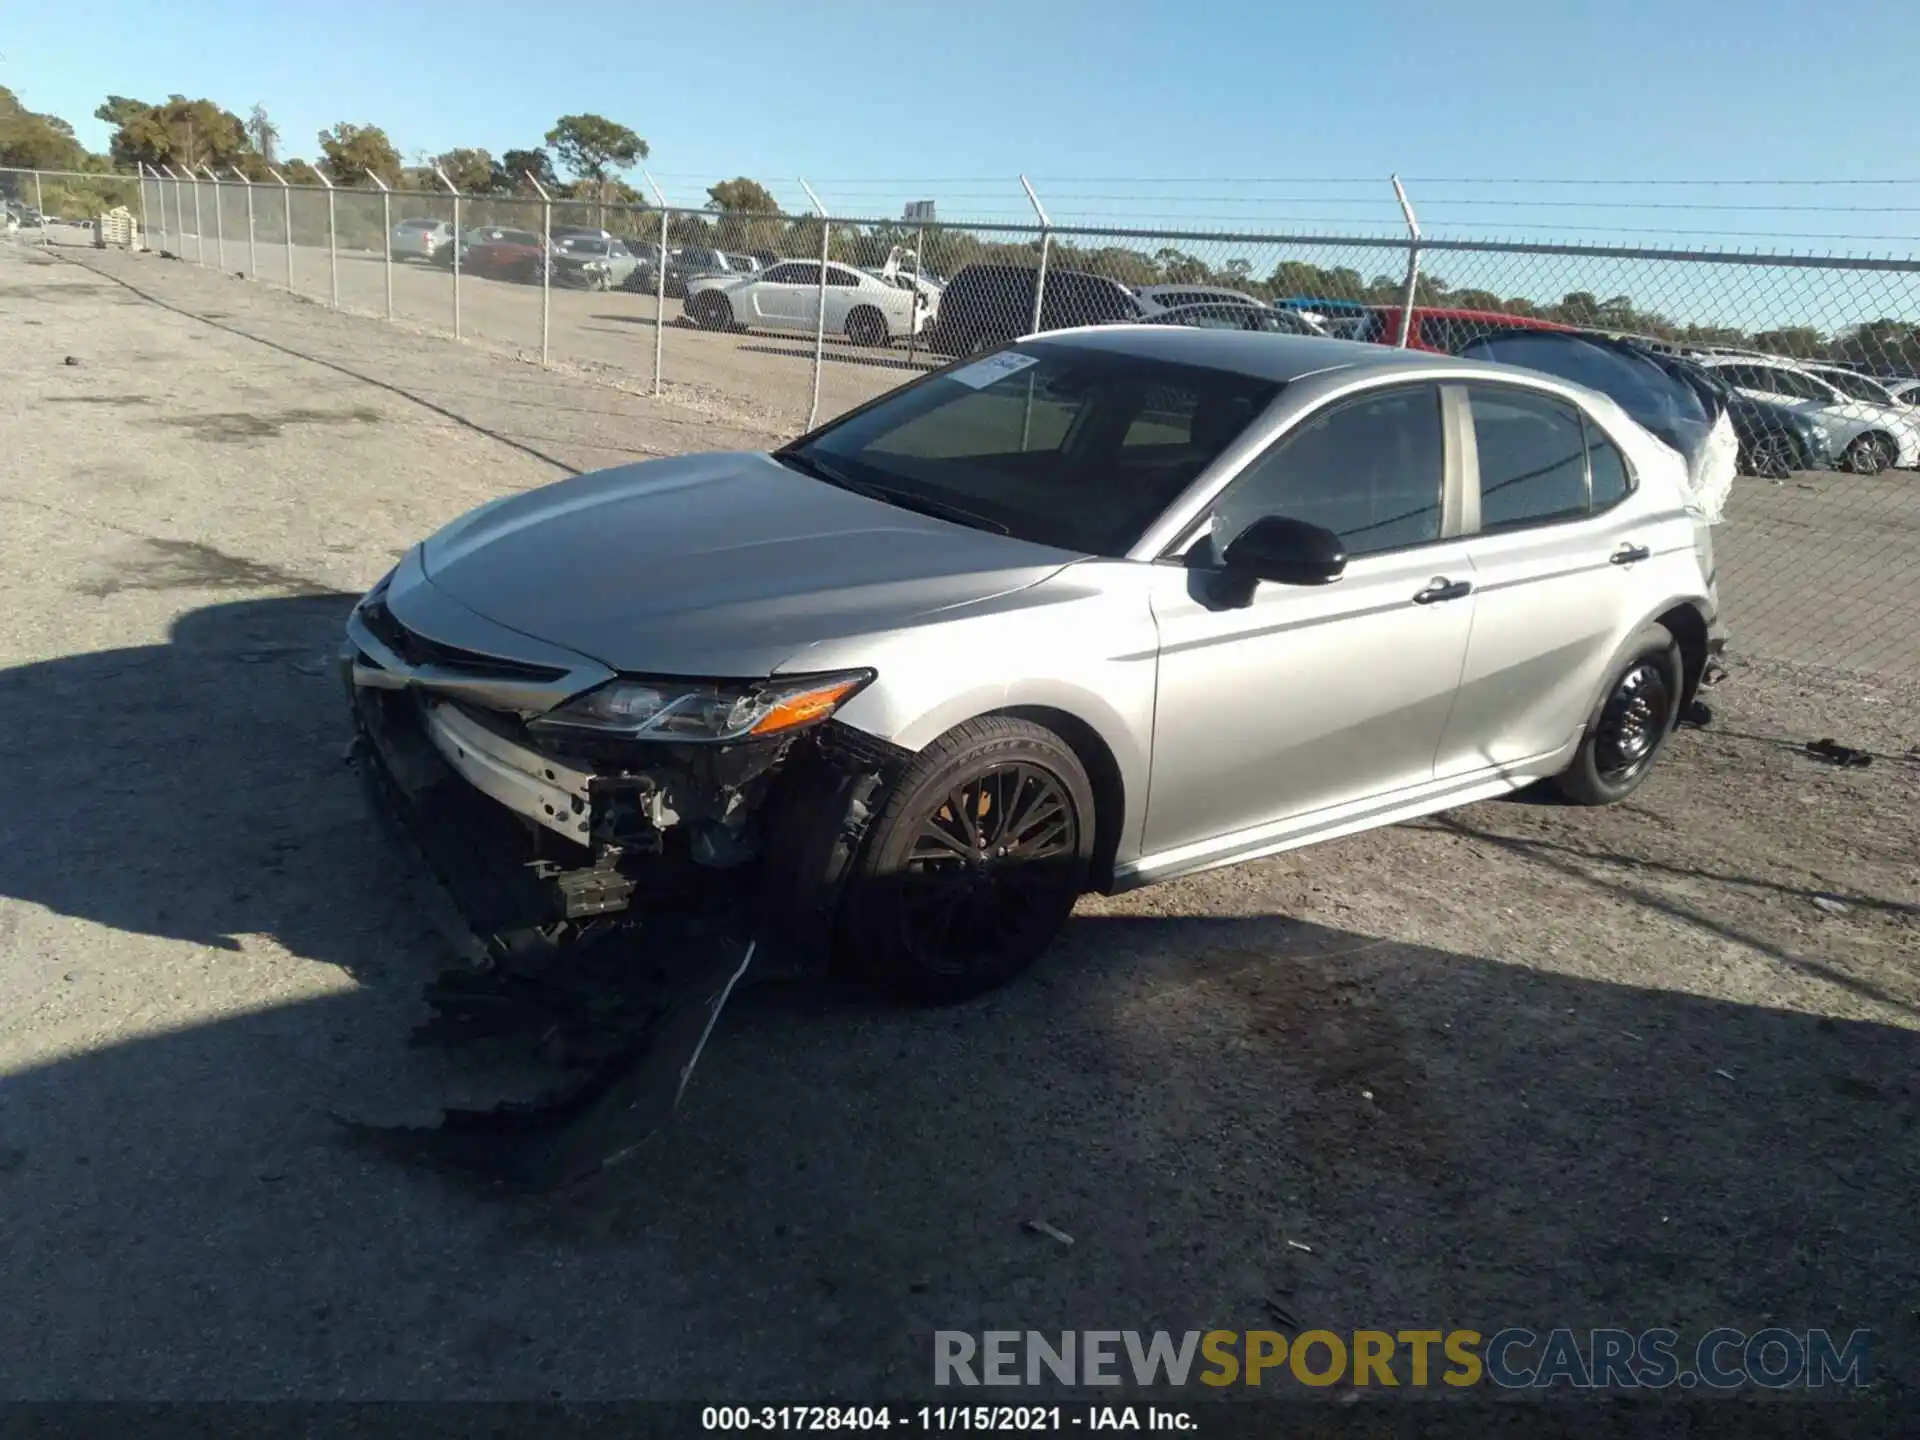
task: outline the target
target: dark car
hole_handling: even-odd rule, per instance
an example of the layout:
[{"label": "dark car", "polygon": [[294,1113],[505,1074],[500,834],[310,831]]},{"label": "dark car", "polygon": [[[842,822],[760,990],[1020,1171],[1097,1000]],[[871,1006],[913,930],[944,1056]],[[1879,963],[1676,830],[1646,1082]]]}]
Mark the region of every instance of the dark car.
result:
[{"label": "dark car", "polygon": [[[685,298],[689,281],[711,275],[728,275],[737,273],[723,252],[709,247],[687,246],[669,252],[666,264],[665,293],[670,298]],[[628,278],[625,288],[650,293],[656,292],[660,283],[657,245],[641,255],[641,262]]]},{"label": "dark car", "polygon": [[1033,323],[1039,271],[1036,267],[1002,264],[969,264],[955,274],[942,293],[937,324],[928,344],[949,355],[966,355],[1003,345],[1031,332],[1084,326],[1139,322],[1144,316],[1140,303],[1128,287],[1110,278],[1082,271],[1052,268],[1046,271],[1038,326]]}]

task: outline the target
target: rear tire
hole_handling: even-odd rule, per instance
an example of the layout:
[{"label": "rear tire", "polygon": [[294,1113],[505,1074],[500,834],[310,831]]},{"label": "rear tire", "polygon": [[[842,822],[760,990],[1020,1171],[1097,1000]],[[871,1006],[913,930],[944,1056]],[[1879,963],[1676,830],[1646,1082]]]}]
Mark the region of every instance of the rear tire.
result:
[{"label": "rear tire", "polygon": [[725,296],[707,292],[690,298],[687,308],[699,328],[710,330],[727,330],[733,328],[735,319],[730,301]]},{"label": "rear tire", "polygon": [[888,345],[890,338],[887,321],[880,311],[870,306],[858,307],[848,315],[845,326],[846,335],[853,344],[865,347],[876,347]]},{"label": "rear tire", "polygon": [[1887,436],[1877,433],[1867,433],[1856,437],[1847,447],[1843,457],[1843,465],[1852,473],[1869,476],[1878,474],[1893,465],[1898,457],[1893,441]]},{"label": "rear tire", "polygon": [[1597,806],[1618,803],[1638,788],[1652,768],[1679,718],[1684,682],[1683,660],[1678,644],[1667,627],[1654,622],[1637,632],[1612,670],[1588,721],[1577,753],[1567,769],[1551,781],[1554,789],[1566,800],[1576,805]]},{"label": "rear tire", "polygon": [[964,723],[939,738],[916,757],[883,800],[847,882],[840,913],[838,949],[870,981],[898,997],[929,1005],[957,1002],[997,988],[1028,967],[1050,946],[1086,887],[1096,831],[1091,781],[1071,747],[1055,733],[1025,720],[990,715]]},{"label": "rear tire", "polygon": [[1798,457],[1793,443],[1784,436],[1769,435],[1757,441],[1750,456],[1748,472],[1760,478],[1775,479],[1786,479],[1796,467]]}]

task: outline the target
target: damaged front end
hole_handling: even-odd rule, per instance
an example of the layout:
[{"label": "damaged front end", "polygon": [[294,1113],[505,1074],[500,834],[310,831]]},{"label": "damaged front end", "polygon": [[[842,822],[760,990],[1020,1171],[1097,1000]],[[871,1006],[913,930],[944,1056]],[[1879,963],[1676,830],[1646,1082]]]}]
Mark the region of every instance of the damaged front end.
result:
[{"label": "damaged front end", "polygon": [[508,658],[441,645],[395,617],[382,582],[353,612],[341,664],[357,731],[350,755],[381,813],[419,861],[429,912],[462,960],[427,988],[435,1016],[416,1032],[417,1043],[515,1039],[562,1077],[557,1093],[537,1104],[448,1113],[438,1129],[351,1128],[374,1147],[539,1190],[564,1183],[623,1156],[671,1117],[720,1010],[752,966],[820,962],[829,950],[836,899],[878,792],[905,756],[832,718],[834,711],[873,677],[865,672],[729,683],[633,679],[530,645],[537,659]]}]

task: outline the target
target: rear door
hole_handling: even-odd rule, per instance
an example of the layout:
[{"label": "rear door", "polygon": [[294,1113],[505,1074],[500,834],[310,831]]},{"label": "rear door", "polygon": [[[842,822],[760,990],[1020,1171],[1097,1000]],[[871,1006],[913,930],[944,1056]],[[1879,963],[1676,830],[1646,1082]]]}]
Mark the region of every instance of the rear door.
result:
[{"label": "rear door", "polygon": [[1468,541],[1477,604],[1458,695],[1435,765],[1440,779],[1516,765],[1558,751],[1577,735],[1603,683],[1604,671],[1628,629],[1643,617],[1629,613],[1641,599],[1633,577],[1660,544],[1654,524],[1627,503],[1633,484],[1621,452],[1579,408],[1549,393],[1493,382],[1446,387],[1462,443]]}]

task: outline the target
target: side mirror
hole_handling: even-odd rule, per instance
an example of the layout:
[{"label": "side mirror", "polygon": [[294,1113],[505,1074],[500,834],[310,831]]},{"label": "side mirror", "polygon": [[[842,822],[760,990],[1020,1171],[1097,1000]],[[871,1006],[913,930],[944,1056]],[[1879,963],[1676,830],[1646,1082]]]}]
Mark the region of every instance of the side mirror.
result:
[{"label": "side mirror", "polygon": [[1284,585],[1322,585],[1340,579],[1348,563],[1343,541],[1334,532],[1306,522],[1282,516],[1265,516],[1253,522],[1227,546],[1222,558],[1227,570]]}]

